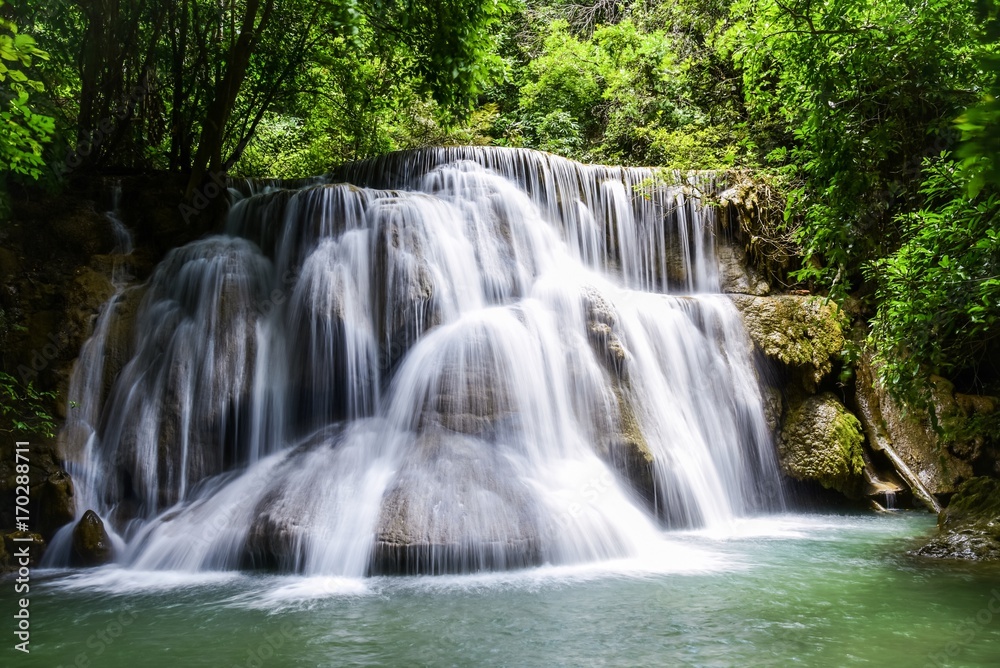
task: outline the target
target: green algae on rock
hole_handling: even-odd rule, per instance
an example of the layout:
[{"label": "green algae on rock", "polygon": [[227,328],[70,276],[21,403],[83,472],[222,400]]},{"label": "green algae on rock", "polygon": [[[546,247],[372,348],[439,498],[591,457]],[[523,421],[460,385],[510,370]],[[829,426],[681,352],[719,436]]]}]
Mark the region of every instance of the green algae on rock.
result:
[{"label": "green algae on rock", "polygon": [[839,313],[835,304],[817,297],[790,295],[763,297],[740,295],[731,295],[733,302],[742,315],[745,326],[755,344],[765,356],[802,371],[802,380],[807,390],[813,391],[815,387],[832,370],[832,359],[841,352],[844,342]]},{"label": "green algae on rock", "polygon": [[784,472],[798,480],[819,482],[823,487],[838,491],[852,498],[860,497],[863,480],[864,462],[862,452],[863,437],[860,424],[855,416],[848,411],[832,393],[822,394],[791,402],[779,437],[779,457]]},{"label": "green algae on rock", "polygon": [[1000,560],[1000,480],[986,477],[974,477],[959,485],[948,507],[942,510],[938,518],[939,535],[917,550],[916,554],[928,557],[988,561]]}]

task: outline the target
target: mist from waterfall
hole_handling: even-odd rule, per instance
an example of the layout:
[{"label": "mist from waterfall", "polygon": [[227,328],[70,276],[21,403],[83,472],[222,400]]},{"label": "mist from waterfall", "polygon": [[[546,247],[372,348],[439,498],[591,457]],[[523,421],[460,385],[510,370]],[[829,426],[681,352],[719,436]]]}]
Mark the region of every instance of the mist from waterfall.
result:
[{"label": "mist from waterfall", "polygon": [[[93,508],[113,531],[120,562],[136,568],[194,570],[253,568],[356,577],[377,573],[467,572],[641,557],[655,551],[666,529],[727,526],[735,519],[781,506],[780,484],[748,339],[733,305],[719,290],[715,213],[697,195],[717,188],[710,175],[659,174],[650,170],[583,165],[534,151],[491,148],[445,148],[399,153],[348,165],[326,179],[251,192],[233,206],[226,232],[171,251],[144,286],[121,288],[102,311],[74,371],[69,398],[80,406],[60,437],[78,492],[78,516]],[[46,558],[48,566],[68,563],[70,526],[61,530]],[[120,307],[129,289],[138,306],[131,322]],[[116,317],[129,336],[111,341]]]}]

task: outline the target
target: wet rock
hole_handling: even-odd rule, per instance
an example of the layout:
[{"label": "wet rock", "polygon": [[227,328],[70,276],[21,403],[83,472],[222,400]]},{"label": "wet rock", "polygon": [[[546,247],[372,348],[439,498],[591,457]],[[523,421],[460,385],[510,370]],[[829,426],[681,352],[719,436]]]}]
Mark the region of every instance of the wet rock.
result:
[{"label": "wet rock", "polygon": [[39,517],[37,527],[41,534],[50,538],[55,534],[58,529],[72,521],[75,516],[75,509],[74,488],[72,480],[67,473],[58,468],[51,472],[42,483],[32,488],[32,496],[38,497]]},{"label": "wet rock", "polygon": [[781,432],[778,446],[779,460],[785,473],[798,480],[817,482],[826,488],[836,490],[852,498],[859,498],[863,491],[863,479],[864,463],[862,453],[863,437],[859,421],[830,392],[790,401]]},{"label": "wet rock", "polygon": [[717,247],[717,254],[719,262],[719,278],[721,291],[725,293],[761,296],[767,295],[770,291],[770,287],[766,279],[759,274],[751,265],[743,248],[732,242],[723,240]]},{"label": "wet rock", "polygon": [[612,426],[606,457],[611,464],[633,487],[649,503],[655,502],[655,491],[654,456],[642,432],[640,423],[625,390],[616,384],[614,391],[618,409],[618,415]]},{"label": "wet rock", "polygon": [[88,510],[79,521],[73,531],[72,538],[72,557],[71,562],[76,566],[90,567],[106,564],[113,560],[114,556],[112,543],[101,519],[93,510]]},{"label": "wet rock", "polygon": [[387,492],[377,526],[375,547],[371,569],[373,573],[394,574],[417,574],[460,573],[521,568],[539,564],[541,557],[538,521],[533,512],[535,502],[528,487],[518,479],[509,462],[496,454],[495,445],[463,435],[438,430],[425,432],[414,443],[397,481]]},{"label": "wet rock", "polygon": [[148,287],[144,284],[127,288],[113,304],[107,340],[105,346],[105,355],[101,403],[105,401],[110,394],[112,385],[121,371],[134,354],[138,311]]},{"label": "wet rock", "polygon": [[989,561],[1000,561],[1000,480],[984,477],[976,477],[961,483],[957,488],[947,508],[940,512],[938,520],[939,535],[914,552],[918,555],[937,558]]},{"label": "wet rock", "polygon": [[784,409],[782,391],[778,388],[767,384],[761,386],[762,400],[762,404],[765,420],[770,434],[777,435],[780,427]]},{"label": "wet rock", "polygon": [[844,340],[837,308],[833,303],[817,297],[788,295],[765,297],[733,295],[733,300],[755,345],[766,357],[780,362],[798,371],[804,388],[811,393],[832,369],[832,361],[843,350]]},{"label": "wet rock", "polygon": [[486,344],[470,343],[469,347],[457,352],[456,358],[448,358],[441,369],[436,383],[421,417],[422,425],[438,425],[450,430],[471,435],[485,436],[491,433],[515,413],[515,395],[504,375],[504,370],[494,351]]},{"label": "wet rock", "polygon": [[249,569],[257,569],[282,572],[296,572],[300,570],[307,531],[293,519],[299,509],[289,507],[289,500],[280,490],[276,490],[262,498],[254,512],[255,518],[247,535],[242,567]]},{"label": "wet rock", "polygon": [[[938,499],[928,497],[952,494],[958,483],[973,476],[972,460],[978,455],[975,443],[960,441],[947,445],[932,423],[930,414],[925,410],[903,405],[888,394],[867,358],[862,358],[857,365],[856,400],[872,449],[888,453],[901,477],[909,484],[915,495],[933,510],[937,510]],[[948,421],[962,415],[955,398],[952,385],[942,377],[932,377],[930,392],[938,421]]]},{"label": "wet rock", "polygon": [[15,572],[24,565],[14,555],[27,546],[29,555],[28,567],[35,567],[39,565],[47,545],[40,534],[22,531],[16,531],[5,534],[0,541],[0,573]]},{"label": "wet rock", "polygon": [[588,337],[599,359],[618,379],[625,379],[627,375],[627,366],[630,356],[621,339],[618,327],[618,316],[611,302],[593,288],[586,288],[582,297],[588,332]]},{"label": "wet rock", "polygon": [[383,206],[375,233],[374,260],[376,267],[382,268],[383,275],[376,281],[375,292],[378,336],[380,341],[387,342],[386,359],[399,360],[421,333],[441,322],[441,314],[435,300],[435,288],[430,265],[424,253],[424,241],[422,231],[405,222],[405,211],[394,212],[392,208],[410,206],[404,202]]}]

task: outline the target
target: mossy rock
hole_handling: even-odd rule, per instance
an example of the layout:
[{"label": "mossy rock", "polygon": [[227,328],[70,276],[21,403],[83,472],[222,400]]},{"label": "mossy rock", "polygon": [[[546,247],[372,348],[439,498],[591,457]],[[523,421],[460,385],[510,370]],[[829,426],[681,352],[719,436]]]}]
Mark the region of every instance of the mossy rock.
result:
[{"label": "mossy rock", "polygon": [[47,545],[40,534],[22,531],[17,531],[4,534],[0,540],[0,573],[15,572],[22,566],[19,559],[14,555],[27,546],[29,555],[29,567],[37,567],[40,563]]},{"label": "mossy rock", "polygon": [[836,490],[852,498],[858,498],[862,495],[864,463],[862,449],[864,438],[859,420],[830,392],[791,402],[784,420],[778,448],[781,465],[786,474],[798,480],[817,482],[826,488]]},{"label": "mossy rock", "polygon": [[941,533],[915,552],[919,555],[936,558],[994,561],[1000,560],[1000,480],[986,477],[976,477],[968,480],[959,485],[948,507],[939,512],[938,524]]},{"label": "mossy rock", "polygon": [[108,563],[113,560],[113,545],[101,519],[93,510],[88,510],[74,528],[72,536],[72,563],[77,566],[96,566]]},{"label": "mossy rock", "polygon": [[608,458],[613,467],[630,482],[637,492],[650,503],[655,503],[654,456],[642,432],[640,423],[633,406],[624,389],[615,384],[614,391],[618,406],[617,428],[611,436],[608,449]]},{"label": "mossy rock", "polygon": [[948,507],[939,514],[939,526],[943,529],[963,523],[1000,522],[1000,480],[986,477],[977,477],[968,480],[959,485]]},{"label": "mossy rock", "polygon": [[840,322],[840,313],[834,303],[817,297],[788,295],[768,297],[732,295],[733,302],[741,314],[748,333],[759,350],[767,357],[802,371],[803,385],[811,392],[832,369],[832,361],[844,348],[844,337]]}]

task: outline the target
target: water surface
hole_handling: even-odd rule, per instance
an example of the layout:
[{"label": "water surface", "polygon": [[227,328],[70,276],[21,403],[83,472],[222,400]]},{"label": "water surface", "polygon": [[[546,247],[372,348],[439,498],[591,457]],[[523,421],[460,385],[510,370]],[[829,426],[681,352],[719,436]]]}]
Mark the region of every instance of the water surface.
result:
[{"label": "water surface", "polygon": [[[17,666],[71,666],[83,655],[82,665],[107,667],[160,666],[931,666],[1000,666],[1000,567],[931,561],[904,555],[914,542],[934,529],[932,516],[914,512],[888,515],[791,515],[742,522],[725,532],[668,533],[659,552],[645,559],[472,576],[350,579],[214,573],[140,572],[113,567],[94,571],[50,571],[37,577],[32,593],[32,654],[13,658]],[[14,609],[12,586],[7,582],[0,593],[1,609]]]}]

